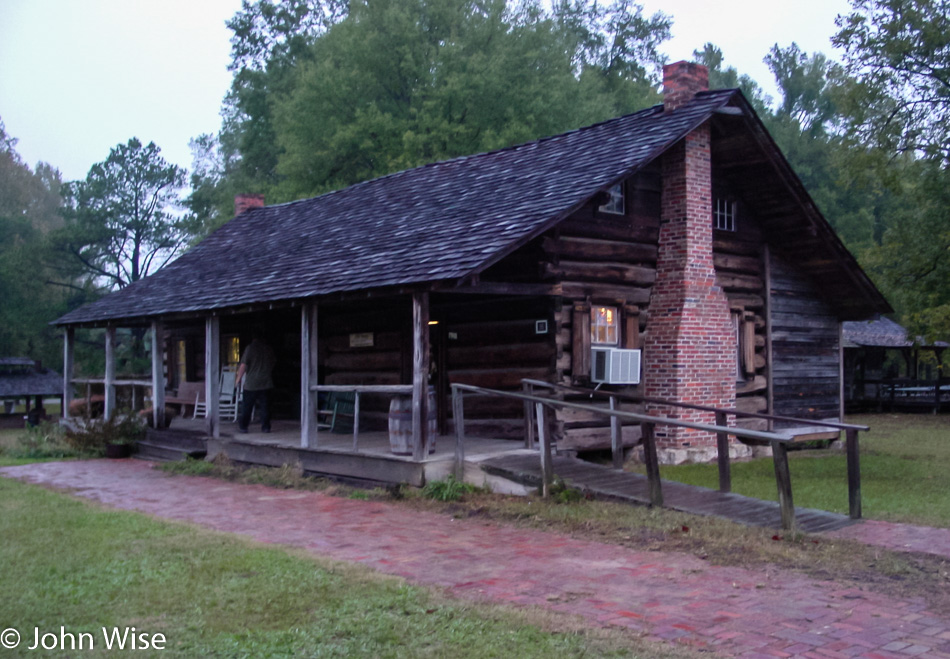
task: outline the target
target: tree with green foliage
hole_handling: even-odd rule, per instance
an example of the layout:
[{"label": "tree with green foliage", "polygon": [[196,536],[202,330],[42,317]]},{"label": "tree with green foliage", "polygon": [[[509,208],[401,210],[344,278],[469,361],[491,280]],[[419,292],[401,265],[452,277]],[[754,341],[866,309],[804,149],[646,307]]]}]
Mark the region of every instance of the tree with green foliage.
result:
[{"label": "tree with green foliage", "polygon": [[68,286],[77,272],[95,285],[107,289],[122,288],[156,270],[173,258],[186,242],[193,227],[189,216],[181,214],[181,194],[186,178],[186,171],[166,161],[154,143],[144,145],[135,137],[114,147],[106,160],[92,166],[85,180],[66,184],[66,225],[50,237]]},{"label": "tree with green foliage", "polygon": [[851,128],[861,143],[877,145],[893,153],[915,152],[950,164],[950,4],[945,0],[852,0],[852,13],[838,18],[837,24],[840,29],[833,39],[833,44],[844,49],[847,72],[856,80],[850,93]]},{"label": "tree with green foliage", "polygon": [[853,153],[851,172],[858,178],[876,177],[876,186],[890,201],[887,211],[874,228],[875,244],[869,248],[863,260],[912,332],[932,338],[950,339],[950,237],[947,230],[950,209],[950,93],[950,5],[944,0],[852,0],[852,13],[838,18],[839,31],[832,41],[845,50],[845,68],[851,78],[842,95],[847,135]]},{"label": "tree with green foliage", "polygon": [[866,162],[873,155],[866,149],[857,149],[847,140],[844,93],[851,83],[843,67],[820,53],[807,54],[794,43],[785,48],[775,45],[765,59],[774,76],[780,92],[780,103],[763,118],[770,132],[824,214],[846,244],[856,253],[880,243],[893,195],[883,184],[881,168],[859,166],[858,160]]},{"label": "tree with green foliage", "polygon": [[235,33],[232,54],[233,85],[227,100],[224,126],[216,141],[203,137],[193,145],[204,163],[216,163],[196,170],[192,209],[217,216],[209,225],[226,218],[234,192],[263,192],[272,202],[301,198],[427,162],[492,149],[556,133],[657,103],[658,71],[663,60],[657,47],[669,36],[670,19],[661,14],[645,17],[640,6],[628,0],[605,4],[587,0],[560,0],[548,8],[536,2],[421,0],[307,4],[288,1],[247,3],[230,24]]},{"label": "tree with green foliage", "polygon": [[61,357],[61,346],[54,330],[47,323],[65,308],[66,300],[60,291],[53,290],[47,284],[50,274],[44,265],[43,250],[46,234],[62,225],[60,188],[61,184],[59,172],[45,163],[39,163],[34,170],[24,163],[16,150],[16,139],[7,134],[3,122],[0,120],[0,292],[0,356],[23,356],[41,360],[48,364],[56,364]]},{"label": "tree with green foliage", "polygon": [[767,116],[771,112],[770,108],[772,100],[750,76],[741,73],[733,66],[724,67],[724,56],[721,48],[710,42],[706,42],[702,50],[693,50],[694,61],[706,67],[709,72],[709,89],[726,89],[737,88],[741,90],[760,116]]}]

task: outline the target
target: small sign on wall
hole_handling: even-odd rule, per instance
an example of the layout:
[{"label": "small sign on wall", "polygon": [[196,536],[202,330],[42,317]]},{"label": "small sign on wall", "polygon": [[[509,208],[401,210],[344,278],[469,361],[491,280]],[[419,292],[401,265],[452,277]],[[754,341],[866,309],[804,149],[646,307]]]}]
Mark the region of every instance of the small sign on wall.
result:
[{"label": "small sign on wall", "polygon": [[374,347],[374,334],[370,332],[371,333],[354,333],[349,335],[349,345],[351,348],[360,347]]}]

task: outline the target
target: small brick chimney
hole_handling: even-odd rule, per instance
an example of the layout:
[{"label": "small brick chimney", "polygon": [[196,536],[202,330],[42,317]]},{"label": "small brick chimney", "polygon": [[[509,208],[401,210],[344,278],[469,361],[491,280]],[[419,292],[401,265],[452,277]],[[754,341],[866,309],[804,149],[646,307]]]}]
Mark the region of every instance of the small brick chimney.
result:
[{"label": "small brick chimney", "polygon": [[698,92],[708,90],[709,70],[701,64],[683,61],[663,66],[663,82],[664,110],[668,112],[680,107],[690,102]]},{"label": "small brick chimney", "polygon": [[265,204],[265,198],[263,194],[240,194],[235,196],[235,208],[234,215],[236,216],[240,215],[246,211],[256,208],[263,208]]},{"label": "small brick chimney", "polygon": [[[717,283],[713,259],[711,139],[708,121],[692,131],[662,156],[662,177],[661,210],[656,281],[652,289],[644,350],[644,396],[684,403],[727,408],[734,408],[736,391],[736,339],[726,295]],[[656,432],[658,448],[667,452],[666,462],[681,461],[683,457],[705,459],[715,455],[715,435],[707,432],[657,425]],[[706,88],[708,77],[706,67],[686,62],[664,66],[665,110],[669,111],[689,102],[698,91]],[[648,414],[710,424],[715,422],[714,413],[650,404]],[[691,453],[700,455],[677,456],[668,451]]]}]

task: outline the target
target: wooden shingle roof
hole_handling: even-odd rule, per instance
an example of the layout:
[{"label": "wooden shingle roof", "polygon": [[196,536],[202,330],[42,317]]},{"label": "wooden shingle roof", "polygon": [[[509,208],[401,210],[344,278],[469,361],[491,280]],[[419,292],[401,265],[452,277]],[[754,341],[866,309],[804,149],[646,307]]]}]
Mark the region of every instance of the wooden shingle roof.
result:
[{"label": "wooden shingle roof", "polygon": [[154,274],[59,318],[55,325],[94,324],[117,320],[140,321],[153,317],[216,310],[365,290],[458,281],[478,272],[556,224],[597,194],[649,163],[723,107],[734,102],[752,112],[737,90],[702,91],[692,102],[670,113],[658,106],[556,136],[492,152],[458,158],[392,174],[310,199],[250,210],[228,222],[187,253]]},{"label": "wooden shingle roof", "polygon": [[903,326],[885,317],[873,320],[863,321],[847,321],[842,324],[844,347],[861,347],[906,348],[913,346],[943,348],[950,347],[948,343],[941,341],[936,341],[929,344],[921,337],[911,337]]},{"label": "wooden shingle roof", "polygon": [[48,396],[61,395],[63,391],[63,377],[53,370],[38,366],[33,360],[26,358],[0,358],[0,398],[17,398],[37,396]]}]

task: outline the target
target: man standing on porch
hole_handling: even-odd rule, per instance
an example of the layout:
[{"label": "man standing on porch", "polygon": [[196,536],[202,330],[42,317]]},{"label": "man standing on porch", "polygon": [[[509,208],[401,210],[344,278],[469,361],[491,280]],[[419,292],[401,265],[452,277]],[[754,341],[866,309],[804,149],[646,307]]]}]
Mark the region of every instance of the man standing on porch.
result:
[{"label": "man standing on porch", "polygon": [[240,390],[241,381],[246,376],[241,413],[239,421],[239,431],[247,433],[253,408],[258,404],[263,433],[267,433],[271,431],[269,408],[269,391],[274,387],[272,373],[276,360],[274,351],[264,340],[260,330],[254,330],[251,343],[244,352],[236,376],[236,387]]}]

